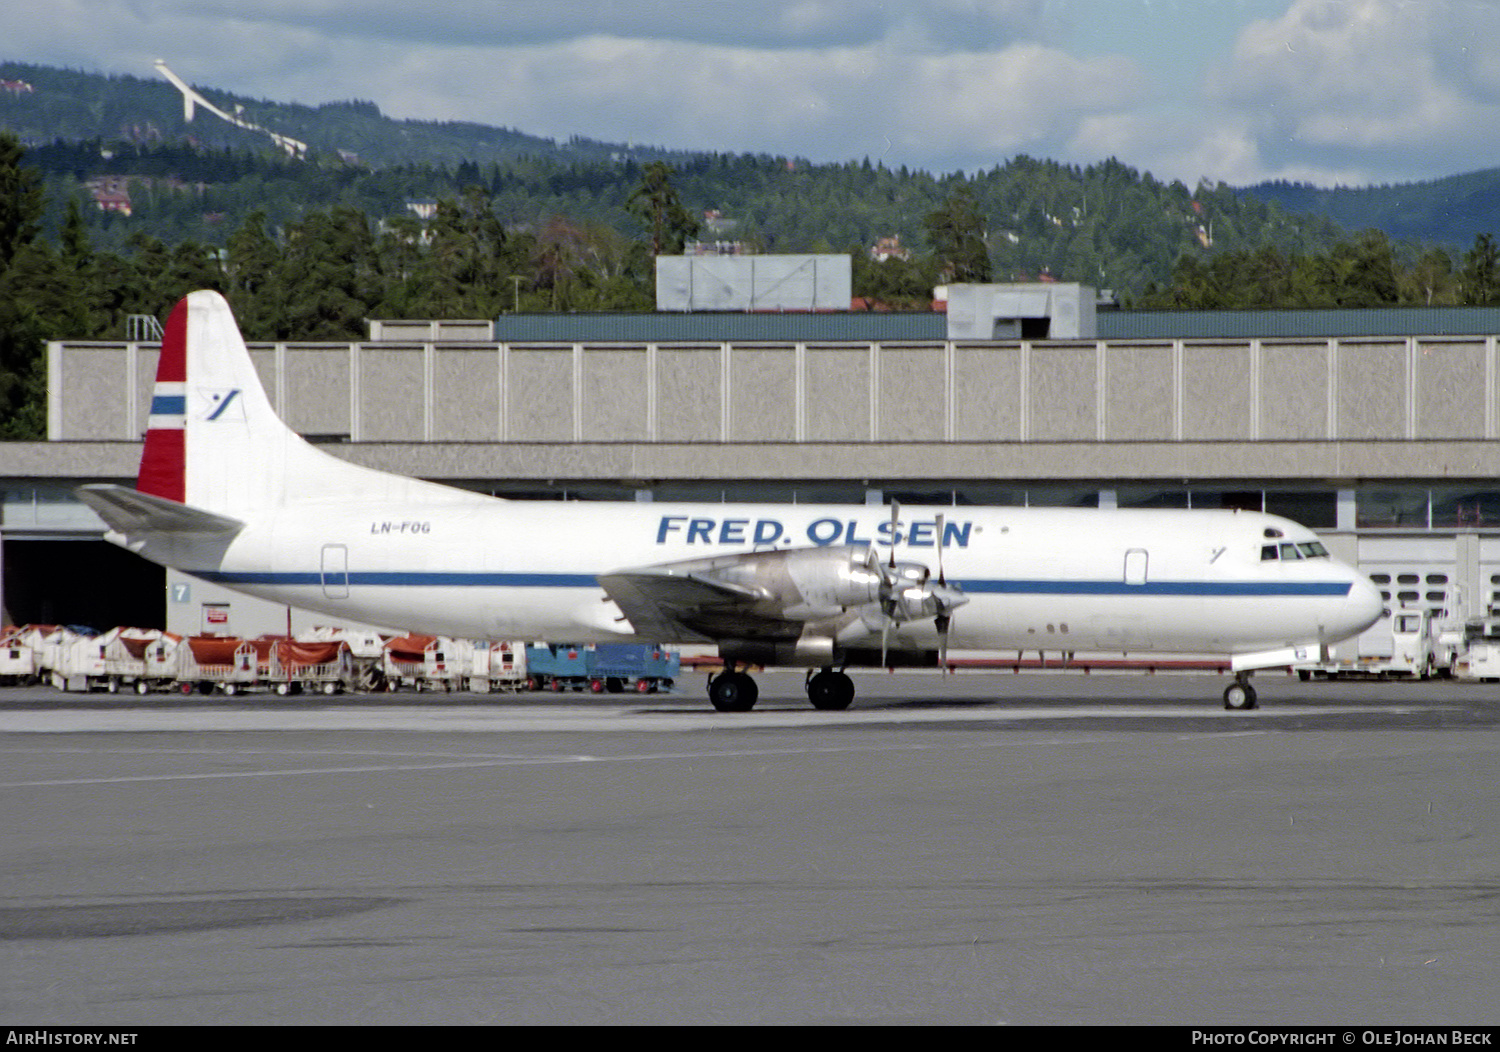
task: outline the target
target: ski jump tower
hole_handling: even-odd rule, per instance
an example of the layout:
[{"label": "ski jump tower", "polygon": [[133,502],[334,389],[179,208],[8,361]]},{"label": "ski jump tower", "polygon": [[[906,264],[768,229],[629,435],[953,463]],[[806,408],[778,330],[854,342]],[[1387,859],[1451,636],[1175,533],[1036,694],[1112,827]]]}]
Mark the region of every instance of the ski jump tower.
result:
[{"label": "ski jump tower", "polygon": [[184,106],[184,121],[191,123],[197,106],[201,106],[224,121],[246,130],[266,135],[280,148],[287,152],[289,156],[303,158],[309,149],[307,144],[264,128],[245,119],[237,113],[232,115],[217,107],[169,69],[164,60],[159,59],[154,62],[155,70],[182,93]]}]

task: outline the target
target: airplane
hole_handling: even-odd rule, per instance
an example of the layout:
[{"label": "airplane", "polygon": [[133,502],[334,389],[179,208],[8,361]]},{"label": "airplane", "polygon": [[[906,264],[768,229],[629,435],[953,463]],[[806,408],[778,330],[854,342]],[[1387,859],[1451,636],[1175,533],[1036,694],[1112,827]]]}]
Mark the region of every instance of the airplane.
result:
[{"label": "airplane", "polygon": [[806,667],[808,700],[818,709],[845,710],[855,697],[847,667],[945,666],[948,649],[1158,652],[1228,655],[1234,680],[1223,693],[1230,710],[1256,707],[1251,672],[1315,659],[1382,617],[1382,599],[1367,577],[1332,557],[1313,532],[1284,518],[1246,511],[1011,507],[515,502],[350,464],[310,445],[283,423],[268,399],[226,300],[214,291],[197,291],[175,305],[165,329],[137,485],[84,485],[77,495],[105,520],[108,539],[152,561],[251,595],[340,618],[452,637],[716,645],[725,669],[709,681],[709,699],[718,711],[748,711],[758,699],[750,665]]}]

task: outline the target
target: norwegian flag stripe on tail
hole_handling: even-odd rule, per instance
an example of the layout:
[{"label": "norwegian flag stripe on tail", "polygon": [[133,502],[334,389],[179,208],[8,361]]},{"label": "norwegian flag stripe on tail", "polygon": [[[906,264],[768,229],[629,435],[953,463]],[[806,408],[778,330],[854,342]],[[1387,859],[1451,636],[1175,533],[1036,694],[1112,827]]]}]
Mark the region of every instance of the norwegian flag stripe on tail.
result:
[{"label": "norwegian flag stripe on tail", "polygon": [[185,419],[186,345],[188,302],[185,298],[173,309],[165,328],[137,485],[138,491],[180,502],[185,502]]}]

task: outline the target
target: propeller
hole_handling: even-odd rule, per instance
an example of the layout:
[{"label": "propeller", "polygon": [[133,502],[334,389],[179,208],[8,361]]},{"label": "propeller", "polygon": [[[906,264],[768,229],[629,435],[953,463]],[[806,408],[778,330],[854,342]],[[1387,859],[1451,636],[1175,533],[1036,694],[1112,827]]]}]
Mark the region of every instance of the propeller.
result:
[{"label": "propeller", "polygon": [[938,546],[936,583],[931,581],[931,569],[920,563],[896,563],[895,544],[900,511],[899,504],[893,501],[890,533],[892,548],[889,559],[882,564],[871,558],[881,575],[879,598],[881,641],[881,666],[885,667],[888,660],[889,637],[892,626],[932,615],[939,636],[940,665],[945,665],[953,610],[968,601],[961,588],[947,584],[942,551],[946,517],[940,513],[936,517]]},{"label": "propeller", "polygon": [[[939,638],[939,666],[941,671],[946,674],[948,644],[952,618],[950,611],[955,604],[945,607],[940,600],[939,609],[934,621]],[[939,512],[936,517],[938,584],[940,589],[947,591],[947,585],[943,561],[943,551],[945,544],[945,515]]]},{"label": "propeller", "polygon": [[893,498],[891,502],[891,515],[889,536],[891,543],[890,557],[886,573],[882,573],[881,597],[880,602],[882,614],[881,641],[881,668],[887,667],[887,656],[889,631],[896,615],[896,606],[893,594],[893,582],[896,565],[895,556],[897,529],[899,522],[900,506],[898,501]]}]

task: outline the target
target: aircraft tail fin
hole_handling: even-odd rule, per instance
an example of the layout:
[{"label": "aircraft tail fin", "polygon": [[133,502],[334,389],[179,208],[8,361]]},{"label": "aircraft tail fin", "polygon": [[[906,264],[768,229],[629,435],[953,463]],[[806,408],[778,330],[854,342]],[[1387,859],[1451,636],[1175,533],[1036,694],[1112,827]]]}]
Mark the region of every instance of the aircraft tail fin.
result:
[{"label": "aircraft tail fin", "polygon": [[459,495],[450,489],[357,466],[317,450],[290,429],[274,410],[226,300],[214,291],[195,291],[177,304],[166,325],[137,485],[138,492],[238,520],[256,511],[291,503],[358,499],[452,501]]}]

